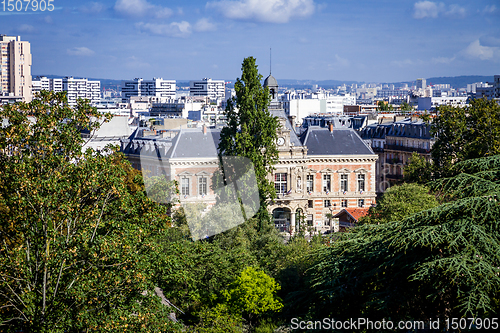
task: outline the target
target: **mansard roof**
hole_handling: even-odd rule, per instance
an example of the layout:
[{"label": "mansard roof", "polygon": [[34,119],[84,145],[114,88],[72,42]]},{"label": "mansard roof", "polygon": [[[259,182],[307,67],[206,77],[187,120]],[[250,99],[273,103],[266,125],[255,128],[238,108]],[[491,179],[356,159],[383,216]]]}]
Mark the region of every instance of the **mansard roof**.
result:
[{"label": "mansard roof", "polygon": [[275,109],[273,110],[269,110],[269,111],[273,116],[285,119],[285,125],[288,130],[290,130],[290,142],[295,146],[302,146],[302,143],[297,135],[288,118],[283,109]]},{"label": "mansard roof", "polygon": [[308,150],[308,155],[312,156],[323,155],[374,155],[374,153],[371,149],[359,136],[354,130],[347,128],[333,128],[331,132],[328,128],[323,128],[316,126],[309,126],[307,130],[303,133],[301,137],[303,145],[307,146]]},{"label": "mansard roof", "polygon": [[168,156],[168,158],[201,158],[218,157],[218,146],[220,139],[220,129],[207,129],[206,135],[199,129],[182,129],[178,135],[173,140],[173,147]]}]

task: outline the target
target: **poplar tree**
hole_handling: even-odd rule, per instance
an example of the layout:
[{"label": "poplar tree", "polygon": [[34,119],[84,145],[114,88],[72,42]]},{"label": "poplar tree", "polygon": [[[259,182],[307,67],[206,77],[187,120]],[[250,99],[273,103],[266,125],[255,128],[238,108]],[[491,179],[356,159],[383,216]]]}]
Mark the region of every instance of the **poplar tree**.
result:
[{"label": "poplar tree", "polygon": [[249,158],[253,163],[258,185],[260,200],[259,217],[269,219],[267,212],[267,200],[276,197],[273,183],[268,179],[268,175],[273,171],[273,165],[278,161],[278,152],[276,147],[277,131],[279,124],[277,117],[272,116],[269,111],[270,96],[268,88],[261,85],[262,75],[258,71],[255,58],[249,57],[243,60],[242,67],[242,75],[235,83],[236,96],[228,100],[225,115],[227,119],[227,125],[221,131],[219,150],[221,156],[241,156]]}]

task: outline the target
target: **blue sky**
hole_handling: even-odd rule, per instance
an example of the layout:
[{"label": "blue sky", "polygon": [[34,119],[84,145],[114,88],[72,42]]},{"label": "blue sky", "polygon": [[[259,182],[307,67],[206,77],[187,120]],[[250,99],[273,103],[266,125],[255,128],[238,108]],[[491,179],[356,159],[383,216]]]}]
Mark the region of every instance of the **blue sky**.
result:
[{"label": "blue sky", "polygon": [[179,80],[207,78],[233,80],[241,75],[241,61],[248,56],[254,56],[264,77],[269,74],[269,49],[272,48],[272,73],[277,79],[350,80],[372,82],[412,81],[420,77],[500,74],[500,0],[445,0],[441,1],[389,0],[198,0],[168,1],[146,0],[74,1],[52,0],[56,10],[10,12],[0,7],[0,34],[18,35],[32,43],[33,74],[69,75],[98,78],[123,79],[160,77]]}]

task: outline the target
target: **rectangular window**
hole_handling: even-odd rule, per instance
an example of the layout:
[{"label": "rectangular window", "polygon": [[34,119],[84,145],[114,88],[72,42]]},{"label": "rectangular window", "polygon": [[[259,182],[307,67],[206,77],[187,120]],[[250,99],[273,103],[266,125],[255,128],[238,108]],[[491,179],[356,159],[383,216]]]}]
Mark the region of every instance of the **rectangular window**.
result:
[{"label": "rectangular window", "polygon": [[324,207],[327,208],[331,206],[331,204],[330,200],[324,200]]},{"label": "rectangular window", "polygon": [[189,178],[182,178],[181,181],[181,195],[186,196],[190,195],[189,194]]},{"label": "rectangular window", "polygon": [[364,207],[364,199],[359,199],[358,202],[358,207],[362,207],[360,208]]},{"label": "rectangular window", "polygon": [[277,194],[285,194],[287,191],[287,174],[285,173],[276,173],[275,176],[275,189]]},{"label": "rectangular window", "polygon": [[309,226],[313,226],[313,214],[308,214],[307,217],[307,225]]},{"label": "rectangular window", "polygon": [[324,174],[326,175],[323,175],[323,191],[326,192],[330,192],[331,188],[331,177],[332,176]]},{"label": "rectangular window", "polygon": [[308,208],[313,208],[314,207],[314,203],[313,200],[308,200]]},{"label": "rectangular window", "polygon": [[307,191],[310,192],[314,192],[314,175],[307,175]]},{"label": "rectangular window", "polygon": [[205,177],[200,177],[198,180],[198,194],[201,195],[206,195],[207,193],[207,178]]},{"label": "rectangular window", "polygon": [[348,207],[348,200],[344,199],[341,201],[341,207],[345,208]]},{"label": "rectangular window", "polygon": [[346,174],[342,174],[340,177],[340,190],[343,192],[347,192],[348,190],[348,175]]},{"label": "rectangular window", "polygon": [[358,190],[361,191],[365,191],[365,174],[358,174]]}]

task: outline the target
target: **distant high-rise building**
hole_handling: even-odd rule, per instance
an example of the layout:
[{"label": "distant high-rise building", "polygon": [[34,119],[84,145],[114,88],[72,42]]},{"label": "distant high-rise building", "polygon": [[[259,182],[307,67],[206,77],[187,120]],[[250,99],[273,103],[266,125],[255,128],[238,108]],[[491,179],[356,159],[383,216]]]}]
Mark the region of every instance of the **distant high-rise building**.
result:
[{"label": "distant high-rise building", "polygon": [[[62,79],[62,90],[67,92],[68,105],[75,106],[77,103],[77,99],[88,99],[92,105],[97,105],[100,101],[100,81],[90,81],[86,79],[76,79],[72,77],[66,77]],[[55,87],[60,81],[53,82],[53,87]]]},{"label": "distant high-rise building", "polygon": [[134,80],[126,81],[122,81],[122,102],[127,103],[132,96],[150,96],[157,97],[159,101],[164,101],[176,98],[176,80],[165,80],[161,78],[153,78],[153,80],[144,80],[141,78],[135,78]]},{"label": "distant high-rise building", "polygon": [[50,79],[46,77],[37,77],[33,79],[32,80],[32,89],[33,95],[38,92],[42,90],[52,91],[56,92],[60,92],[63,91],[63,79],[61,78],[50,78]]},{"label": "distant high-rise building", "polygon": [[425,89],[427,87],[426,83],[426,79],[422,78],[418,78],[420,79],[417,79],[416,84],[416,88],[419,89]]},{"label": "distant high-rise building", "polygon": [[224,80],[213,80],[210,78],[204,78],[203,80],[195,81],[190,81],[190,96],[208,96],[211,100],[222,99],[225,97],[225,84]]},{"label": "distant high-rise building", "polygon": [[12,36],[0,35],[0,63],[1,67],[0,72],[0,95],[8,94],[12,94],[15,96],[22,96],[24,100],[28,102],[32,100],[31,92],[32,80],[31,75],[32,57],[31,59],[30,43],[26,41],[21,41],[20,36]]}]

